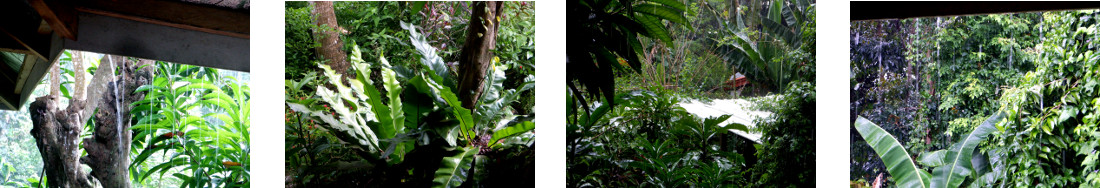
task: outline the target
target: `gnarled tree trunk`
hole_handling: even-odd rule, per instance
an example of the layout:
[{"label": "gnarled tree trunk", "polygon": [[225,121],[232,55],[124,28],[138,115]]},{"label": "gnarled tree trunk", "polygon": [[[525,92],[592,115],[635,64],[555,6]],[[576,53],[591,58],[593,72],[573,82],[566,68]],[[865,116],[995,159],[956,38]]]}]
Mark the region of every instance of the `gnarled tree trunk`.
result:
[{"label": "gnarled tree trunk", "polygon": [[58,106],[58,96],[48,95],[37,98],[29,107],[33,125],[31,133],[35,139],[43,161],[43,168],[48,179],[48,184],[52,187],[58,187],[79,188],[92,187],[92,183],[81,167],[79,161],[78,140],[82,131],[83,123],[78,123],[81,116],[84,101],[78,100],[71,101],[68,108],[62,109]]},{"label": "gnarled tree trunk", "polygon": [[500,25],[498,17],[502,12],[503,3],[498,1],[493,1],[489,2],[473,2],[472,12],[467,31],[467,35],[459,59],[459,97],[465,109],[476,110],[476,101],[480,98],[481,92],[484,88],[483,83],[488,70],[492,65],[491,60],[493,56],[491,50],[495,48],[497,31]]},{"label": "gnarled tree trunk", "polygon": [[[143,61],[138,63],[126,62],[124,57],[106,56],[89,86],[88,101],[72,99],[68,108],[62,109],[56,105],[60,98],[56,96],[45,96],[37,98],[29,107],[34,127],[31,131],[40,149],[44,163],[49,185],[53,187],[92,187],[94,181],[106,188],[121,188],[130,187],[128,172],[131,137],[130,124],[130,103],[144,99],[144,93],[133,93],[138,87],[149,82],[153,68],[149,66],[139,70],[141,64],[150,64],[152,61]],[[95,123],[93,137],[83,139],[84,148],[88,155],[81,157],[77,146],[83,127],[90,117]],[[92,169],[90,176],[81,169],[80,163],[89,165]],[[116,63],[121,67],[120,74],[112,75]],[[98,107],[93,118],[90,113]]]}]

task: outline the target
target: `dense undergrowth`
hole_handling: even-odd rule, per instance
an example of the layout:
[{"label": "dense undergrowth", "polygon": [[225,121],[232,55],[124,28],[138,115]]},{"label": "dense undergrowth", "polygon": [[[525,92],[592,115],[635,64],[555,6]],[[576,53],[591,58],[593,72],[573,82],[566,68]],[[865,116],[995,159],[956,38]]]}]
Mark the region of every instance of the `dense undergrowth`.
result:
[{"label": "dense undergrowth", "polygon": [[[471,5],[467,2],[335,2],[335,10],[339,26],[350,31],[341,37],[346,43],[351,70],[335,70],[311,52],[316,44],[310,34],[310,29],[319,29],[310,22],[309,5],[287,2],[287,22],[286,131],[286,186],[428,187],[486,186],[491,187],[532,186],[534,182],[535,121],[534,102],[534,4],[530,2],[505,2],[503,8],[494,53],[481,96],[471,108],[466,108],[458,98],[458,74],[454,62],[464,38]],[[294,67],[304,67],[293,72]]]},{"label": "dense undergrowth", "polygon": [[[813,1],[714,1],[692,2],[645,0],[634,1],[579,0],[567,2],[568,57],[567,68],[568,87],[567,122],[567,186],[573,187],[804,187],[815,185],[815,139],[816,97],[814,84],[815,22],[815,6]],[[680,104],[694,100],[709,101],[729,98],[746,99],[752,103],[747,109],[771,112],[771,116],[751,119],[752,125],[725,122],[732,116],[700,117],[686,111]],[[755,141],[735,134],[731,130],[762,134],[763,138]],[[749,80],[748,86],[735,86],[732,78],[738,72]]]},{"label": "dense undergrowth", "polygon": [[[858,115],[898,140],[897,145],[908,151],[903,158],[898,154],[873,153],[864,140],[871,133],[856,129],[865,124],[856,123],[852,128],[852,179],[860,184],[871,184],[877,178],[900,185],[912,181],[893,168],[885,168],[880,159],[916,159],[914,169],[934,169],[923,186],[949,185],[975,187],[1023,186],[1032,187],[1093,187],[1100,182],[1100,174],[1096,173],[1097,143],[1096,111],[1100,109],[1097,102],[1100,68],[1096,47],[1097,10],[973,16],[863,22],[854,22],[852,27],[853,63],[852,118]],[[937,151],[957,150],[974,152],[942,152],[947,156],[960,156],[967,161],[939,163]],[[967,173],[937,173],[945,165]],[[993,123],[983,124],[988,119]]]}]

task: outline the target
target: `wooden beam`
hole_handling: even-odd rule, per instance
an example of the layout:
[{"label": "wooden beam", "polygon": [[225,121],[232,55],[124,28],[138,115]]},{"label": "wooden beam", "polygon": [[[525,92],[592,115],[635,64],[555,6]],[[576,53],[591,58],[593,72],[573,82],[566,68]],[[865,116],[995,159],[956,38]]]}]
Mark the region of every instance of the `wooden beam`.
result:
[{"label": "wooden beam", "polygon": [[16,81],[15,83],[16,85],[14,93],[18,94],[22,94],[23,88],[27,80],[30,76],[34,66],[37,62],[37,56],[33,56],[27,55],[25,58]]},{"label": "wooden beam", "polygon": [[77,11],[96,14],[173,27],[247,39],[249,35],[250,14],[248,9],[233,9],[208,5],[196,4],[178,1],[162,0],[87,0],[78,2]]},{"label": "wooden beam", "polygon": [[974,2],[884,2],[854,1],[850,3],[850,19],[853,21],[868,20],[891,19],[900,19],[926,17],[959,16],[986,14],[1034,12],[1039,11],[1052,11],[1086,9],[1093,9],[1100,8],[1100,2],[1086,2],[1082,1],[1066,2],[992,2],[986,1]]},{"label": "wooden beam", "polygon": [[[49,45],[48,39],[43,39],[42,36],[36,36],[37,34],[28,33],[24,32],[13,32],[5,28],[0,28],[0,33],[7,35],[11,39],[17,44],[18,44],[31,53],[27,53],[27,55],[39,56],[41,58],[45,59],[47,54],[43,54],[39,52],[50,47],[45,45]],[[13,50],[19,50],[17,49],[10,49]]]},{"label": "wooden beam", "polygon": [[26,78],[20,78],[23,85],[20,87],[22,92],[18,94],[18,100],[15,104],[19,107],[28,100],[33,92],[39,81],[41,81],[46,74],[48,69],[55,63],[62,52],[62,44],[64,40],[58,34],[52,34],[48,42],[45,42],[48,47],[49,48],[38,51],[49,57],[48,59],[38,58],[37,57],[32,60],[28,60],[24,61],[24,64],[31,64],[32,68],[28,69],[24,67],[20,72],[28,72]]},{"label": "wooden beam", "polygon": [[198,31],[179,28],[90,13],[79,13],[80,27],[78,35],[82,36],[81,40],[75,41],[68,40],[64,44],[64,48],[68,49],[149,59],[239,71],[249,72],[249,39],[218,35]]},{"label": "wooden beam", "polygon": [[39,14],[42,18],[51,28],[55,32],[61,36],[68,39],[73,40],[77,40],[76,31],[77,18],[75,8],[69,3],[60,2],[57,0],[29,0],[28,2]]}]

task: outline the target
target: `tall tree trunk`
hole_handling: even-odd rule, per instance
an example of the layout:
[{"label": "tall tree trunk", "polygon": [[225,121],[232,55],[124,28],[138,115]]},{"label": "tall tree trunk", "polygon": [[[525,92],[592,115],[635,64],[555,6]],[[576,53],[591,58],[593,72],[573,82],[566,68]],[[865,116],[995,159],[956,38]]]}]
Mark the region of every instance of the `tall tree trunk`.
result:
[{"label": "tall tree trunk", "polygon": [[83,56],[82,52],[78,51],[71,51],[72,56],[71,59],[74,75],[74,89],[72,97],[73,99],[77,99],[84,100],[85,91],[85,75],[83,63]]},{"label": "tall tree trunk", "polygon": [[58,62],[54,62],[54,63],[49,69],[49,76],[51,84],[49,90],[49,95],[55,97],[59,97],[59,91],[61,84],[60,67],[60,63]]},{"label": "tall tree trunk", "polygon": [[346,53],[342,50],[343,44],[339,36],[339,30],[343,30],[339,26],[336,18],[334,12],[333,2],[329,1],[318,1],[316,2],[310,2],[312,6],[312,11],[314,24],[322,28],[318,30],[313,30],[314,39],[320,42],[321,46],[317,48],[317,52],[320,58],[328,61],[328,65],[343,76],[349,67]]},{"label": "tall tree trunk", "polygon": [[477,100],[479,99],[484,86],[485,75],[492,64],[491,60],[493,56],[491,49],[495,49],[497,31],[499,27],[499,16],[502,12],[502,7],[503,3],[498,1],[492,1],[488,2],[473,2],[471,17],[467,29],[467,35],[462,48],[462,52],[459,57],[459,96],[464,108],[475,110]]},{"label": "tall tree trunk", "polygon": [[[49,183],[53,187],[91,187],[93,180],[97,180],[102,187],[111,188],[123,188],[130,187],[128,174],[131,135],[130,126],[130,103],[144,98],[145,93],[133,93],[139,86],[147,84],[153,67],[148,67],[138,70],[142,63],[123,62],[125,58],[114,56],[106,56],[98,72],[93,78],[87,102],[82,99],[74,98],[66,109],[61,109],[56,105],[60,98],[56,96],[45,96],[37,98],[30,106],[32,120],[34,127],[31,131],[40,149]],[[80,158],[80,151],[77,146],[82,130],[92,111],[97,108],[94,118],[95,125],[92,138],[83,138],[84,148],[88,155]],[[90,176],[81,169],[80,163],[89,165],[92,169]],[[114,64],[118,64],[121,69],[119,76],[113,75]],[[143,61],[145,65],[150,61]]]}]

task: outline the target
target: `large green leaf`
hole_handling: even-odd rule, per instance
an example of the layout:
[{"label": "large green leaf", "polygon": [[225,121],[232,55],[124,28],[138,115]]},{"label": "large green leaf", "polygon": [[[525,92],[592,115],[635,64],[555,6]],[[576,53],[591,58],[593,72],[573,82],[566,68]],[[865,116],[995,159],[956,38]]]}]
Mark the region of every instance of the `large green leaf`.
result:
[{"label": "large green leaf", "polygon": [[424,66],[428,68],[441,79],[438,79],[445,85],[450,86],[454,85],[450,75],[450,71],[441,57],[436,54],[436,49],[431,45],[428,42],[423,35],[417,32],[414,25],[409,23],[401,22],[400,24],[402,28],[408,30],[410,34],[410,41],[416,50],[420,53],[421,57],[420,61]]},{"label": "large green leaf", "polygon": [[682,24],[688,24],[687,19],[683,15],[683,11],[679,11],[669,7],[653,4],[638,4],[633,7],[633,10],[638,13],[641,13],[651,15],[655,17],[671,21],[672,22]]},{"label": "large green leaf", "polygon": [[793,31],[790,27],[782,24],[776,20],[766,19],[762,19],[761,22],[764,27],[769,34],[773,35],[777,39],[781,40],[791,48],[796,49],[800,46],[802,41],[801,37],[801,33]]},{"label": "large green leaf", "polygon": [[497,143],[497,141],[524,133],[535,129],[535,122],[526,121],[524,122],[520,122],[515,125],[511,126],[498,130],[494,132],[491,139],[489,143],[491,145]]},{"label": "large green leaf", "polygon": [[478,100],[476,113],[479,114],[478,124],[483,125],[494,123],[489,121],[495,121],[496,117],[506,112],[511,112],[506,107],[515,100],[508,97],[515,93],[515,90],[511,89],[505,90],[503,84],[506,79],[505,71],[507,70],[507,66],[497,63],[493,63],[490,72],[484,77],[486,77],[483,83],[484,89],[481,96]]},{"label": "large green leaf", "polygon": [[349,141],[358,145],[369,151],[374,151],[378,149],[378,138],[373,130],[366,126],[351,124],[346,124],[329,115],[322,111],[314,111],[301,104],[291,103],[288,102],[287,105],[294,111],[307,114],[318,117],[325,123],[324,126],[345,134],[350,137],[357,140]]},{"label": "large green leaf", "polygon": [[[403,107],[403,104],[400,97],[403,90],[401,83],[397,81],[395,72],[389,68],[390,64],[385,57],[380,56],[379,58],[382,65],[381,72],[383,79],[383,86],[387,92],[387,97],[389,100],[387,114],[383,114],[389,122],[383,125],[394,131],[395,136],[398,134],[405,134],[405,119]],[[404,144],[398,146],[397,150],[394,154],[398,161],[402,160],[404,154],[412,148],[407,148]]]},{"label": "large green leaf", "polygon": [[480,150],[476,147],[457,148],[459,152],[454,156],[444,157],[439,168],[435,173],[435,177],[433,180],[433,187],[447,187],[447,188],[460,186],[466,179],[468,175],[468,170],[471,168],[474,157]]},{"label": "large green leaf", "polygon": [[937,151],[922,153],[919,158],[918,156],[918,161],[923,165],[929,167],[936,167],[943,166],[946,153],[946,151],[944,150],[937,150]]},{"label": "large green leaf", "polygon": [[439,106],[449,106],[452,111],[452,115],[459,121],[460,125],[461,135],[468,139],[472,139],[472,130],[476,124],[470,110],[463,107],[457,97],[451,90],[451,88],[440,84],[435,80],[442,79],[432,74],[421,74],[409,82],[420,92],[427,94],[435,99]]},{"label": "large green leaf", "polygon": [[952,145],[944,154],[944,166],[938,167],[933,170],[933,177],[931,183],[931,187],[959,187],[964,181],[967,176],[974,174],[975,169],[973,169],[972,158],[975,147],[991,133],[998,130],[995,126],[1004,116],[1004,112],[997,112],[980,125],[976,127],[968,134],[963,136],[960,141]]},{"label": "large green leaf", "polygon": [[658,19],[643,14],[639,14],[634,17],[646,30],[650,35],[650,37],[654,38],[662,42],[667,46],[673,46],[672,42],[673,42],[668,30],[662,22]]},{"label": "large green leaf", "polygon": [[928,187],[930,183],[930,179],[928,173],[919,168],[910,157],[909,154],[896,138],[874,123],[860,116],[856,121],[854,126],[861,135],[866,141],[876,152],[882,160],[896,183],[898,187]]},{"label": "large green leaf", "polygon": [[774,0],[770,2],[770,6],[768,15],[767,19],[776,20],[783,20],[782,15],[782,8],[784,3],[783,0]]},{"label": "large green leaf", "polygon": [[686,5],[676,0],[647,0],[647,2],[651,2],[666,6],[682,12],[686,12],[689,11],[686,7]]}]

